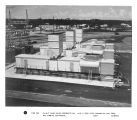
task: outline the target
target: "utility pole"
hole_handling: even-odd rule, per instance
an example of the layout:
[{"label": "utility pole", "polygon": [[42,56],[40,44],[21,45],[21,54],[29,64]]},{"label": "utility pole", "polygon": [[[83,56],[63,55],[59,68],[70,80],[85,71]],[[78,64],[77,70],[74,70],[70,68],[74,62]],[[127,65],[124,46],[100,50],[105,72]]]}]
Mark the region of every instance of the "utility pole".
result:
[{"label": "utility pole", "polygon": [[54,15],[53,17],[53,34],[54,32]]},{"label": "utility pole", "polygon": [[9,9],[9,14],[8,23],[8,27],[10,30],[8,34],[8,42],[7,40],[8,44],[8,48],[11,47],[11,43],[12,39],[11,41],[12,34],[11,27],[11,13]]},{"label": "utility pole", "polygon": [[29,42],[28,41],[30,40],[29,37],[29,32],[28,28],[27,28],[29,24],[28,13],[27,8],[26,10],[26,25],[25,30],[28,37],[27,36],[27,45]]},{"label": "utility pole", "polygon": [[8,23],[10,28],[11,24],[11,13],[9,9],[9,18],[8,22],[10,23]]},{"label": "utility pole", "polygon": [[29,21],[28,20],[28,13],[26,8],[26,24],[27,26]]}]

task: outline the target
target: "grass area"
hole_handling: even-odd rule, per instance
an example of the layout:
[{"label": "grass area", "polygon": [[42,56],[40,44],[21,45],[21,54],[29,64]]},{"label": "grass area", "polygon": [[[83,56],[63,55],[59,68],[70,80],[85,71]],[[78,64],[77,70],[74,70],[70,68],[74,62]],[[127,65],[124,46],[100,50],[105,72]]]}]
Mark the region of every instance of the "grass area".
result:
[{"label": "grass area", "polygon": [[122,41],[120,42],[115,43],[115,49],[118,50],[132,50],[132,37],[124,37],[119,39]]},{"label": "grass area", "polygon": [[92,99],[97,99],[99,100],[120,102],[131,103],[131,91],[129,91],[126,89],[115,89],[102,87],[92,86],[82,85],[66,83],[55,82],[45,81],[39,81],[23,79],[10,78],[6,78],[6,90],[14,90],[19,91],[41,93],[57,95],[64,95],[72,97],[80,97]]},{"label": "grass area", "polygon": [[132,72],[132,54],[128,53],[120,53],[119,56],[120,56],[120,60],[119,65],[120,63],[119,68],[119,72],[122,73],[122,77],[125,83],[129,83],[131,86]]}]

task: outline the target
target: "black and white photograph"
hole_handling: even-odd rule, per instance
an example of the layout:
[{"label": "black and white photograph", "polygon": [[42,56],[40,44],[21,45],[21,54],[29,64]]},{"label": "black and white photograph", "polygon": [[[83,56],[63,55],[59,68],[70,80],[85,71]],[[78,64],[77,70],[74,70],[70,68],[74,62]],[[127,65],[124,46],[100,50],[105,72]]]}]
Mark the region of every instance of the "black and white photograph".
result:
[{"label": "black and white photograph", "polygon": [[35,107],[132,107],[131,97],[132,89],[132,13],[132,6],[114,6],[74,5],[5,5],[6,12],[5,19],[6,23],[5,34],[5,106],[10,107],[20,107],[24,106],[26,107],[30,106]]}]

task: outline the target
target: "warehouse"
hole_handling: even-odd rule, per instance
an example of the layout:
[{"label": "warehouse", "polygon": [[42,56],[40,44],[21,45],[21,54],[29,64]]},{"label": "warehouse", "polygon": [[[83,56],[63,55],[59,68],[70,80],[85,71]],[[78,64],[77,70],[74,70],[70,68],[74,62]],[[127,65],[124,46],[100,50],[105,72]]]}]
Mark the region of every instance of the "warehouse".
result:
[{"label": "warehouse", "polygon": [[[114,74],[114,67],[115,63],[114,58],[114,45],[109,43],[95,39],[91,39],[85,42],[81,42],[83,32],[80,28],[75,30],[69,30],[64,33],[53,33],[48,35],[48,46],[41,46],[40,49],[40,54],[30,55],[23,54],[19,55],[16,56],[16,72],[19,73],[27,74],[48,75],[63,76],[80,78],[89,79],[94,79],[94,77],[99,77],[95,80],[100,80],[99,78],[103,78],[101,80],[104,80],[105,76],[107,77],[108,76],[113,78]],[[81,41],[77,41],[77,37],[79,40]],[[65,34],[65,38],[64,40],[64,36]]]}]

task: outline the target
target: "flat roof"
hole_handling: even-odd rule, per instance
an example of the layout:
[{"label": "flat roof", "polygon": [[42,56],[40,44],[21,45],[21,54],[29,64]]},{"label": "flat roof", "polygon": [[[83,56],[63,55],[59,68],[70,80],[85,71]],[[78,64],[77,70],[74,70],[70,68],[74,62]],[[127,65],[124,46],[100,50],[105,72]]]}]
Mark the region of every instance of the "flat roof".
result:
[{"label": "flat roof", "polygon": [[64,33],[66,32],[56,32],[52,33],[47,34],[49,35],[59,35]]},{"label": "flat roof", "polygon": [[57,60],[68,61],[80,61],[81,58],[79,57],[63,57],[60,59]]},{"label": "flat roof", "polygon": [[14,57],[19,58],[24,58],[37,59],[45,59],[45,60],[50,58],[47,56],[35,54],[20,54]]},{"label": "flat roof", "polygon": [[99,54],[103,54],[103,51],[105,50],[94,50],[90,49],[90,50],[83,48],[79,48],[74,50],[78,51],[76,52],[87,53]]},{"label": "flat roof", "polygon": [[48,49],[48,46],[40,46],[40,49]]},{"label": "flat roof", "polygon": [[108,63],[114,63],[114,59],[101,59],[101,62]]},{"label": "flat roof", "polygon": [[114,49],[104,49],[104,51],[109,51],[114,52]]},{"label": "flat roof", "polygon": [[114,43],[106,43],[106,45],[114,45]]}]

